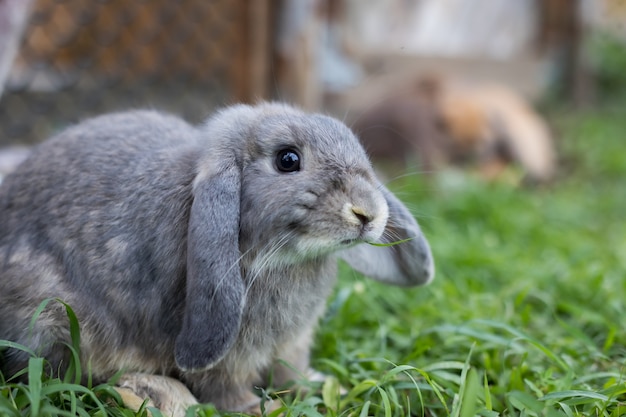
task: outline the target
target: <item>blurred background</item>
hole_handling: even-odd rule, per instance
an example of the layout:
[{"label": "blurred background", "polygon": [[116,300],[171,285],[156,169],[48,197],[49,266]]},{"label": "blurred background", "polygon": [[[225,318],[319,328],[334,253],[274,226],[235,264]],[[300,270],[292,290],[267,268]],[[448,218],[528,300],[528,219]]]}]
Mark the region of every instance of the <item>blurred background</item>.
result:
[{"label": "blurred background", "polygon": [[148,107],[175,112],[193,123],[203,120],[214,108],[236,102],[253,102],[263,99],[283,99],[309,110],[328,112],[346,121],[359,134],[373,159],[393,176],[408,169],[426,174],[451,166],[471,166],[481,177],[497,178],[513,163],[520,171],[514,181],[550,182],[558,172],[558,134],[540,111],[553,102],[579,107],[590,106],[625,87],[622,74],[626,64],[626,1],[616,0],[252,0],[184,0],[173,2],[165,0],[0,0],[0,147],[11,147],[14,161],[22,154],[14,146],[36,144],[70,123],[109,111]]}]

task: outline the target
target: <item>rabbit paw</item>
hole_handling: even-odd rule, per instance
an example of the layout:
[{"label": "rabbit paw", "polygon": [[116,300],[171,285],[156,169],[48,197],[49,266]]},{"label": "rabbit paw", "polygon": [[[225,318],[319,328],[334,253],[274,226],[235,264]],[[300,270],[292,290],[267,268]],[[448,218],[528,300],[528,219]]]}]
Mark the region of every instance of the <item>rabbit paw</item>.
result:
[{"label": "rabbit paw", "polygon": [[157,408],[165,415],[173,417],[181,417],[185,416],[186,409],[191,406],[198,403],[196,399],[187,388],[178,380],[164,376],[138,373],[124,374],[120,379],[117,384],[116,390],[120,395],[125,406],[136,411],[137,411],[146,399],[148,399],[147,405],[153,407]]}]

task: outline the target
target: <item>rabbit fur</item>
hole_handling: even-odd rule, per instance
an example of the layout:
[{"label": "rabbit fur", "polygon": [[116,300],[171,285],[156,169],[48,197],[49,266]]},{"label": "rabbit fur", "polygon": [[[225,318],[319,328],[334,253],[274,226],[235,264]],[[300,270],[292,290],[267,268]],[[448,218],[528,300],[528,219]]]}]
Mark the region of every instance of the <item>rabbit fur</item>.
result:
[{"label": "rabbit fur", "polygon": [[[311,336],[336,279],[336,261],[339,256],[362,273],[387,283],[409,286],[430,282],[435,271],[428,243],[407,208],[378,181],[358,140],[344,124],[328,116],[304,113],[284,103],[262,103],[254,106],[236,105],[221,110],[203,124],[195,127],[179,118],[155,111],[132,111],[96,117],[69,128],[35,148],[29,158],[0,184],[0,338],[20,343],[47,358],[53,372],[67,362],[70,338],[64,306],[50,301],[31,328],[31,316],[43,299],[58,298],[71,305],[81,323],[81,360],[89,364],[94,378],[103,380],[122,370],[175,377],[187,386],[200,402],[212,402],[220,409],[235,411],[258,410],[259,399],[249,390],[271,373],[275,386],[297,378],[308,369]],[[26,367],[28,354],[10,348],[3,353],[0,366],[6,376]],[[284,150],[296,152],[300,169],[286,173],[277,168],[277,154]],[[363,242],[390,242],[409,238],[413,240],[389,247],[371,246]],[[293,366],[276,365],[282,359]]]}]

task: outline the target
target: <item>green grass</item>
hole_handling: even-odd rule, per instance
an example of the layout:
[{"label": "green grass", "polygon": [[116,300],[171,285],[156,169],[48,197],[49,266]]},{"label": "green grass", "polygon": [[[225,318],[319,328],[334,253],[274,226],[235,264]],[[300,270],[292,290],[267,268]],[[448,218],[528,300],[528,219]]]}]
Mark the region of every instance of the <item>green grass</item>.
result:
[{"label": "green grass", "polygon": [[[451,187],[416,182],[409,177],[391,184],[414,209],[432,245],[438,269],[437,278],[429,287],[413,290],[393,289],[358,278],[346,270],[335,304],[320,332],[316,358],[330,358],[334,363],[319,359],[321,369],[338,375],[343,386],[352,387],[367,377],[383,383],[383,388],[397,394],[388,409],[376,388],[352,402],[351,414],[358,415],[366,401],[372,401],[368,413],[380,415],[404,415],[408,413],[443,416],[498,415],[626,416],[626,154],[626,111],[607,110],[596,114],[560,114],[556,118],[561,133],[559,143],[564,161],[563,175],[555,185],[537,189],[515,187],[502,183],[485,183],[470,179]],[[405,364],[415,368],[409,372],[416,384],[402,371],[389,380],[388,375]]]},{"label": "green grass", "polygon": [[[604,109],[585,113],[561,113],[555,115],[563,164],[561,176],[555,184],[539,188],[524,188],[504,182],[486,183],[467,177],[456,183],[431,181],[409,175],[388,184],[413,209],[431,243],[437,264],[437,277],[430,286],[413,289],[392,288],[363,278],[342,264],[340,282],[318,332],[313,354],[313,365],[330,376],[324,384],[311,386],[311,392],[279,397],[285,407],[272,415],[339,416],[609,416],[626,416],[626,110]],[[51,380],[41,375],[41,361],[34,358],[30,365],[31,383],[23,385],[0,381],[0,416],[62,415],[48,410],[59,409],[68,415],[119,416],[136,415],[117,406],[115,393],[106,385],[85,390],[74,381]],[[204,416],[219,415],[210,406],[192,411]]]}]

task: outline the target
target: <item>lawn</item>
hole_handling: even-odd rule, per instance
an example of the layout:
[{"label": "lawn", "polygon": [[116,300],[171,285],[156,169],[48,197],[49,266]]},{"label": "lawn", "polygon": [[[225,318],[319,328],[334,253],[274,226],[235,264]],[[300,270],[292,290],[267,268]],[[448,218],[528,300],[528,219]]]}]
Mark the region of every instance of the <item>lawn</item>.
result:
[{"label": "lawn", "polygon": [[[558,133],[562,165],[560,178],[549,186],[530,188],[504,181],[487,183],[469,176],[436,178],[406,176],[390,181],[389,186],[411,207],[430,240],[437,264],[437,277],[430,286],[412,289],[392,288],[364,278],[342,265],[340,282],[318,331],[312,360],[315,367],[330,376],[323,385],[311,385],[308,393],[283,394],[273,401],[284,401],[284,415],[331,416],[626,416],[626,190],[626,106],[578,112],[568,111],[555,112],[552,119]],[[68,415],[136,415],[113,404],[115,395],[107,385],[88,390],[61,381],[33,378],[28,387],[0,382],[0,416],[53,415],[64,409]],[[210,407],[194,411],[203,416],[220,415]],[[29,371],[38,376],[41,363],[33,359]]]},{"label": "lawn", "polygon": [[626,201],[626,110],[607,109],[593,113],[562,112],[554,116],[563,162],[561,178],[554,184],[540,189],[511,186],[507,182],[487,183],[469,179],[444,186],[405,177],[390,184],[414,210],[431,242],[437,264],[437,277],[429,287],[412,290],[390,289],[345,272],[339,290],[321,331],[316,356],[320,368],[337,376],[343,387],[360,387],[367,381],[374,385],[353,400],[342,400],[337,414],[359,415],[369,400],[369,408],[363,415],[401,415],[466,416],[478,415],[577,416],[626,416]]}]

